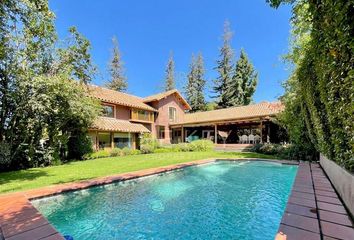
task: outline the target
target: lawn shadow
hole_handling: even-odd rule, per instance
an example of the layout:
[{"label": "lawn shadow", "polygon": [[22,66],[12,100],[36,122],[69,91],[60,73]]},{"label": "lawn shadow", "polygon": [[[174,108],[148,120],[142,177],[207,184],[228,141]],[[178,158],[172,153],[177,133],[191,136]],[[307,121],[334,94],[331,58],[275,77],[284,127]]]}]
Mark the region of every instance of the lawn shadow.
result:
[{"label": "lawn shadow", "polygon": [[29,169],[25,170],[15,171],[0,173],[0,185],[6,184],[12,182],[12,181],[25,180],[32,180],[45,176],[49,176],[49,174],[43,169]]}]

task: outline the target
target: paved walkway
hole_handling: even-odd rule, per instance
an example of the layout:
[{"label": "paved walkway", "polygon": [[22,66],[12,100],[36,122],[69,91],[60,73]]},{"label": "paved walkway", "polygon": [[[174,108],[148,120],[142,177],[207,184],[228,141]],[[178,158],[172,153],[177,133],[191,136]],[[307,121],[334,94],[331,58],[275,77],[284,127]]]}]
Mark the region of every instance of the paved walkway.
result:
[{"label": "paved walkway", "polygon": [[[288,201],[287,207],[282,219],[279,230],[286,234],[288,239],[299,239],[303,240],[322,239],[354,239],[354,230],[353,225],[336,193],[320,167],[316,164],[300,163],[298,171],[292,191]],[[38,239],[53,240],[63,240],[63,238],[51,225],[32,205],[29,200],[31,199],[89,187],[99,185],[160,173],[198,164],[203,164],[215,161],[215,159],[208,159],[158,168],[144,170],[89,180],[76,183],[63,184],[22,192],[9,194],[0,196],[0,240],[34,240]],[[285,163],[287,161],[277,161]]]},{"label": "paved walkway", "polygon": [[354,240],[354,232],[353,223],[350,218],[340,199],[338,197],[330,182],[318,164],[300,163],[296,178],[292,190],[291,194],[288,200],[287,207],[280,224],[279,231],[287,235],[287,239],[293,240],[302,240],[339,239]]}]

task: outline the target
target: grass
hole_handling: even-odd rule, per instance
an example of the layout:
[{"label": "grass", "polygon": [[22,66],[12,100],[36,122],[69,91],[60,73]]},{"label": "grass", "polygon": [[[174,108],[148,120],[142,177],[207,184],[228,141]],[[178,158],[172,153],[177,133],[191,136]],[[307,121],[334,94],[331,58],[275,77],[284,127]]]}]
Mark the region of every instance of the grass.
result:
[{"label": "grass", "polygon": [[24,170],[0,173],[0,193],[4,193],[20,191],[32,189],[56,184],[72,182],[128,172],[180,163],[209,158],[220,158],[224,157],[233,158],[274,158],[274,156],[252,153],[217,152],[213,151],[209,152],[184,152],[162,153],[116,157],[104,158],[92,160],[80,161],[72,162],[58,166],[54,166],[41,168],[35,168]]}]

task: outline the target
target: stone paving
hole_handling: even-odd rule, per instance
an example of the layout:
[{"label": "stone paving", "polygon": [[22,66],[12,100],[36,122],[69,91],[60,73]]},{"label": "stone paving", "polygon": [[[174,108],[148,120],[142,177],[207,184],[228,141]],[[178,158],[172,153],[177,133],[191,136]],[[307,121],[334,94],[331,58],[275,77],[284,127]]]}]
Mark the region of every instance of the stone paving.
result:
[{"label": "stone paving", "polygon": [[[303,239],[307,240],[316,239],[354,239],[354,233],[353,224],[341,202],[329,181],[318,164],[300,163],[298,171],[288,203],[280,225],[279,230],[287,235],[287,239]],[[65,192],[87,188],[92,186],[106,184],[165,172],[193,165],[210,163],[216,159],[207,159],[164,167],[149,169],[90,180],[73,183],[58,185],[16,193],[6,194],[0,196],[0,240],[34,240],[38,239],[53,240],[62,240],[64,239],[56,230],[32,205],[29,200],[33,199],[48,196]],[[287,161],[277,161],[284,163],[294,163]],[[239,159],[242,160],[258,160],[256,159]]]}]

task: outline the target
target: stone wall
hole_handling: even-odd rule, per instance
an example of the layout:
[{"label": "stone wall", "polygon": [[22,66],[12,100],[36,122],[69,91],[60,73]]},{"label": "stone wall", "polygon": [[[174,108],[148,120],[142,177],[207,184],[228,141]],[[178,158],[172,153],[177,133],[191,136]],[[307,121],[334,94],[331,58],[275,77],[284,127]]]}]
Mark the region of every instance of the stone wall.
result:
[{"label": "stone wall", "polygon": [[346,206],[350,212],[353,217],[354,215],[354,175],[344,169],[334,162],[330,160],[323,155],[321,153],[320,158],[320,164],[326,173],[329,178]]}]

